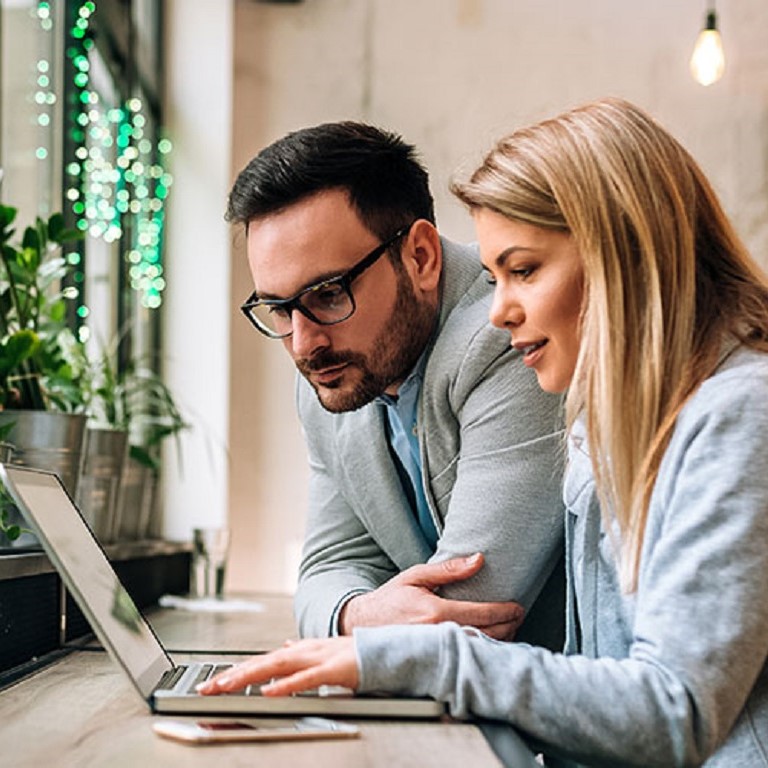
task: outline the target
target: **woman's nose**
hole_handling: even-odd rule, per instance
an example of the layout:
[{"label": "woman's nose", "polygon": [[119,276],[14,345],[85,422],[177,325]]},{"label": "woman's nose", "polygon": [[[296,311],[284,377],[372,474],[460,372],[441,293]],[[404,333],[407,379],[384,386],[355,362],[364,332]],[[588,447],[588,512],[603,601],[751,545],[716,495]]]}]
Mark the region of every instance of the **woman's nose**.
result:
[{"label": "woman's nose", "polygon": [[517,327],[521,324],[524,318],[524,313],[521,305],[497,286],[495,290],[491,307],[489,314],[489,321],[495,326],[502,329],[509,329]]}]

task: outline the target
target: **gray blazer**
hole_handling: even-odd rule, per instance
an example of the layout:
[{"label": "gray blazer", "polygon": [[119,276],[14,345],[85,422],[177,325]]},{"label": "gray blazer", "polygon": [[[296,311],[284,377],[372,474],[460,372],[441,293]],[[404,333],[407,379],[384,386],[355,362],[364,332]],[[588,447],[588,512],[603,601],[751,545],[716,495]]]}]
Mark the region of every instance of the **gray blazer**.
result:
[{"label": "gray blazer", "polygon": [[419,437],[426,496],[440,537],[437,550],[432,556],[405,496],[387,443],[385,406],[374,402],[354,412],[332,414],[325,411],[304,378],[298,377],[297,404],[308,447],[311,474],[307,528],[295,608],[302,636],[334,635],[337,610],[350,595],[373,590],[398,573],[414,564],[482,551],[487,565],[472,580],[443,589],[445,597],[490,601],[517,600],[530,610],[519,637],[551,647],[562,647],[564,577],[561,485],[563,444],[560,399],[540,392],[535,374],[523,366],[519,354],[510,347],[508,334],[492,327],[487,320],[492,290],[483,274],[476,250],[443,240],[443,273],[439,330],[428,354],[418,412]]}]

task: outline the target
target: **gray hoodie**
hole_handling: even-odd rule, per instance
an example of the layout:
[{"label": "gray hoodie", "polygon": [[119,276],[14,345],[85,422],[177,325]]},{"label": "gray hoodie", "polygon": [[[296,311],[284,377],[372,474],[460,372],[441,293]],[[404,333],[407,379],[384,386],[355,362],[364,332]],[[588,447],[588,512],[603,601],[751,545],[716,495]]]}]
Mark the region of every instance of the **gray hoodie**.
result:
[{"label": "gray hoodie", "polygon": [[520,643],[502,643],[452,624],[355,630],[362,691],[383,690],[429,695],[447,702],[456,717],[480,716],[508,722],[553,756],[594,766],[706,766],[710,768],[768,768],[768,355],[737,348],[681,411],[651,498],[637,592],[623,595],[619,587],[613,537],[603,529],[586,445],[577,427],[570,438],[570,459],[564,487],[568,568],[568,635],[564,655]]}]

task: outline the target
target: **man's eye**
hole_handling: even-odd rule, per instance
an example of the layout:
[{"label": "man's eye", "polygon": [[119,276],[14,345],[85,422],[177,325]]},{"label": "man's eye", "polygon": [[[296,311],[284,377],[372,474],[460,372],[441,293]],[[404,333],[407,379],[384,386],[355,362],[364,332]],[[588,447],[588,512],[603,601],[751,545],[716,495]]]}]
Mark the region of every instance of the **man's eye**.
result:
[{"label": "man's eye", "polygon": [[269,305],[269,313],[277,319],[288,319],[290,316],[290,312],[286,307],[279,305]]},{"label": "man's eye", "polygon": [[320,307],[331,308],[335,306],[344,299],[344,292],[342,287],[337,283],[330,283],[319,287],[311,293],[311,303],[316,306]]}]

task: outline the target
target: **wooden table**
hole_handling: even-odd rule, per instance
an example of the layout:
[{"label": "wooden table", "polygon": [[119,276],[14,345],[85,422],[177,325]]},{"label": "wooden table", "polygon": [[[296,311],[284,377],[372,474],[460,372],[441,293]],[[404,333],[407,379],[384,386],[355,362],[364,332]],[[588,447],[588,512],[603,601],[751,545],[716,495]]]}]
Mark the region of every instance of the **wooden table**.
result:
[{"label": "wooden table", "polygon": [[[158,766],[200,766],[266,768],[309,766],[320,768],[404,768],[499,767],[499,763],[480,731],[474,725],[453,722],[357,721],[363,734],[359,739],[332,741],[203,746],[190,746],[160,738],[150,730],[155,719],[116,664],[102,650],[78,650],[0,693],[0,765],[10,768],[154,768]],[[175,609],[158,609],[147,616],[175,660],[183,660],[187,655],[175,651],[252,651],[278,647],[286,637],[296,636],[288,596],[256,595],[249,598],[264,605],[264,612],[196,613]]]}]

